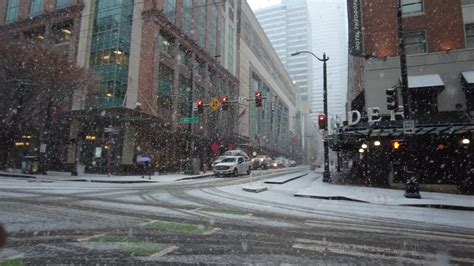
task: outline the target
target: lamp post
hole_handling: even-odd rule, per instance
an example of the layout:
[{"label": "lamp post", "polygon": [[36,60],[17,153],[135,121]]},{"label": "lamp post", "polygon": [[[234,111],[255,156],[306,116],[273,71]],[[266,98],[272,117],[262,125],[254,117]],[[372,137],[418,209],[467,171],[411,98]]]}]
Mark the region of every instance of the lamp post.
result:
[{"label": "lamp post", "polygon": [[[325,63],[329,60],[329,56],[328,58],[324,52],[323,57],[322,59],[317,56],[313,53],[309,51],[303,50],[305,51],[298,51],[291,54],[291,56],[296,56],[302,53],[306,53],[310,54],[319,61],[324,63],[323,64],[323,84],[324,114],[327,120],[328,116],[327,95],[327,63]],[[329,148],[327,139],[323,139],[324,147],[324,165],[323,182],[332,182],[329,169]],[[327,134],[327,126],[324,130],[325,130]]]}]

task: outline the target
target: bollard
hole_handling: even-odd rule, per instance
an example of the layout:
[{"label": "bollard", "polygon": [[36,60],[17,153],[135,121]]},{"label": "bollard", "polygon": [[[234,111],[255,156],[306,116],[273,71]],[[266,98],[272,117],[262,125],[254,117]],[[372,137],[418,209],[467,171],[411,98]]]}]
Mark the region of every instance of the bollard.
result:
[{"label": "bollard", "polygon": [[416,177],[413,172],[407,172],[407,174],[412,174],[410,179],[407,181],[406,188],[404,195],[407,198],[412,198],[421,199],[421,196],[419,192],[419,184]]}]

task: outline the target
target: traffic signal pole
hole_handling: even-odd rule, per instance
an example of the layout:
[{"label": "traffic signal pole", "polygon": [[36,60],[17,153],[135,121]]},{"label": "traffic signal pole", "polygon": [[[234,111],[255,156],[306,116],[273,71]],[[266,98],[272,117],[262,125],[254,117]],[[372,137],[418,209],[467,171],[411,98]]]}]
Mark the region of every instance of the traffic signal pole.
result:
[{"label": "traffic signal pole", "polygon": [[403,101],[404,119],[409,120],[411,119],[410,98],[409,90],[408,86],[407,59],[404,37],[403,21],[402,14],[402,0],[398,0],[398,10],[397,14],[398,26],[399,48],[400,56],[401,83],[401,90]]},{"label": "traffic signal pole", "polygon": [[[318,57],[310,51],[299,51],[291,54],[291,56],[295,56],[302,53],[306,53],[310,54],[319,61],[323,62],[323,85],[324,95],[323,93],[324,101],[324,105],[323,110],[327,122],[328,116],[328,102],[327,95],[328,97],[327,84],[327,63],[326,63],[329,59],[324,52],[322,59]],[[332,182],[329,169],[329,144],[327,140],[328,127],[324,128],[326,137],[323,141],[324,145],[324,165],[323,182]]]}]

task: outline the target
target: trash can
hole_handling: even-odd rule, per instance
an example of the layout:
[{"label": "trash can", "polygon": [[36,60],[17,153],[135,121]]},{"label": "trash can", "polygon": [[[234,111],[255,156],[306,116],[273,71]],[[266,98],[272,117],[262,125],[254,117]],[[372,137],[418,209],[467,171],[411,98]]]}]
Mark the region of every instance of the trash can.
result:
[{"label": "trash can", "polygon": [[39,167],[39,160],[38,156],[25,156],[22,158],[21,167],[21,172],[27,174],[34,174],[38,173]]},{"label": "trash can", "polygon": [[198,158],[191,158],[193,159],[188,159],[186,162],[185,169],[184,173],[187,174],[192,175],[196,175],[200,173],[199,171],[200,169],[200,159]]}]

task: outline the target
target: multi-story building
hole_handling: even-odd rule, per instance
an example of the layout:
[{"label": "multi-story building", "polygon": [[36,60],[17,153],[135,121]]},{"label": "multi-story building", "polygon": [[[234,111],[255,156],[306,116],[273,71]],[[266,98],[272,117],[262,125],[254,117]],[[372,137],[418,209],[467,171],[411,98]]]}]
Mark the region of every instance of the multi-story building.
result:
[{"label": "multi-story building", "polygon": [[258,147],[260,151],[274,156],[281,155],[293,157],[301,154],[301,149],[297,149],[300,140],[295,133],[296,96],[295,87],[289,75],[272,45],[246,1],[241,1],[241,8],[239,22],[239,45],[238,49],[239,59],[239,68],[238,73],[240,84],[239,96],[243,99],[253,99],[256,92],[262,92],[264,97],[263,106],[258,108],[251,102],[245,101],[241,106],[239,125],[239,134],[243,142]]},{"label": "multi-story building", "polygon": [[311,121],[308,117],[315,117],[316,113],[312,113],[309,105],[309,101],[312,97],[313,89],[312,82],[313,78],[312,63],[313,58],[304,55],[300,56],[291,56],[291,54],[297,51],[310,50],[312,45],[311,38],[311,26],[309,18],[306,0],[300,0],[296,1],[283,1],[279,4],[264,8],[255,11],[255,15],[275,50],[279,58],[287,70],[296,87],[300,91],[295,95],[299,95],[297,115],[298,126],[297,135],[301,140],[302,148],[304,152],[305,161],[308,162],[309,158],[317,156],[315,153],[311,154],[309,147],[314,139],[310,136],[316,135],[318,132],[313,130],[315,120]]},{"label": "multi-story building", "polygon": [[[101,0],[9,0],[0,2],[0,25],[5,29],[18,33],[63,53],[80,67],[89,69],[97,76],[98,90],[78,90],[70,100],[71,111],[65,116],[70,123],[69,136],[63,138],[65,150],[57,151],[60,162],[73,165],[77,159],[88,171],[103,172],[124,172],[134,170],[137,156],[153,157],[157,168],[177,170],[184,158],[197,157],[206,163],[223,149],[239,145],[238,132],[240,105],[232,102],[227,110],[208,106],[212,99],[219,101],[222,96],[228,96],[231,101],[237,101],[241,95],[239,83],[239,19],[240,1],[190,0],[153,0],[147,1],[127,0],[121,1]],[[282,134],[289,131],[290,121],[283,119],[275,120]],[[203,113],[192,105],[199,100],[205,101]],[[197,117],[197,123],[187,124],[189,117]]]},{"label": "multi-story building", "polygon": [[[349,59],[349,76],[348,109],[353,111],[348,115],[349,124],[338,137],[339,146],[358,154],[359,148],[363,155],[360,165],[378,168],[370,173],[373,180],[384,180],[390,176],[391,167],[394,180],[401,180],[397,170],[400,164],[417,173],[423,183],[457,184],[461,187],[468,183],[473,151],[472,142],[474,129],[473,116],[474,49],[472,49],[472,31],[474,8],[473,1],[448,0],[444,1],[426,0],[401,0],[403,34],[407,58],[408,82],[407,95],[409,100],[403,103],[401,84],[401,67],[399,54],[399,25],[397,18],[398,0],[354,0],[349,9],[352,19],[349,28],[362,29],[362,37],[351,44],[362,44],[350,48],[356,51]],[[402,111],[398,105],[391,112],[387,105],[387,89],[393,87],[398,91],[397,103],[408,108],[409,117],[404,118],[393,113]],[[397,144],[391,147],[391,141],[401,141],[403,149]],[[412,124],[401,124],[405,120],[411,120]],[[357,118],[361,113],[361,121],[356,123]],[[377,146],[372,145],[377,140]]]},{"label": "multi-story building", "polygon": [[[309,18],[310,18],[312,42],[310,50],[320,57],[325,53],[329,58],[327,65],[328,106],[329,118],[332,125],[338,118],[345,117],[345,106],[347,90],[347,84],[346,80],[347,74],[347,40],[346,15],[346,0],[308,0]],[[322,63],[312,58],[313,70],[312,84],[313,88],[310,96],[311,108],[316,115],[323,112],[323,68]]]}]

